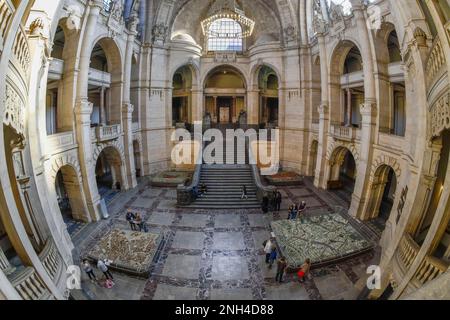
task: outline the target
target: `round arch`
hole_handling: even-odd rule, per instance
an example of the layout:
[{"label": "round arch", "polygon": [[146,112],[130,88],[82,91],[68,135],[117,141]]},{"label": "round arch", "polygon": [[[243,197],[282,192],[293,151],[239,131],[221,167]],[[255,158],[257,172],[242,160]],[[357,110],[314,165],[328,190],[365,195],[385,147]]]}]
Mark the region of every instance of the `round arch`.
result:
[{"label": "round arch", "polygon": [[250,88],[256,88],[258,85],[259,78],[259,74],[262,68],[265,67],[272,69],[276,75],[278,79],[279,83],[279,87],[281,87],[282,78],[279,69],[274,65],[268,62],[262,61],[264,62],[259,62],[252,67],[250,71]]},{"label": "round arch", "polygon": [[81,180],[76,166],[71,163],[63,163],[58,169],[54,177],[52,176],[59,207],[65,223],[70,225],[71,220],[85,222],[83,223],[88,223],[92,221],[86,204]]},{"label": "round arch", "polygon": [[201,78],[200,85],[201,83],[201,88],[206,88],[207,82],[210,77],[214,72],[219,71],[221,70],[219,69],[229,69],[235,72],[242,78],[244,85],[245,89],[248,89],[249,87],[248,85],[249,83],[246,70],[242,67],[239,65],[222,64],[220,65],[215,65],[206,70]]},{"label": "round arch", "polygon": [[398,186],[399,177],[396,170],[388,164],[380,164],[375,170],[371,178],[369,193],[370,193],[367,208],[365,211],[365,215],[361,220],[373,220],[378,218],[382,224],[386,223],[390,216]]}]

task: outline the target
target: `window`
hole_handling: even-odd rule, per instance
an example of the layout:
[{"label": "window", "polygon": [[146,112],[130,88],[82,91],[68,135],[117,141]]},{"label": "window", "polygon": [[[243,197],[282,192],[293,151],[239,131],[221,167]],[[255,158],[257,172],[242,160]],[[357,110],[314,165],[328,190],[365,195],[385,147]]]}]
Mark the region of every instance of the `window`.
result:
[{"label": "window", "polygon": [[224,18],[215,20],[211,25],[208,32],[208,51],[243,51],[243,34],[241,25],[237,21],[230,19]]}]

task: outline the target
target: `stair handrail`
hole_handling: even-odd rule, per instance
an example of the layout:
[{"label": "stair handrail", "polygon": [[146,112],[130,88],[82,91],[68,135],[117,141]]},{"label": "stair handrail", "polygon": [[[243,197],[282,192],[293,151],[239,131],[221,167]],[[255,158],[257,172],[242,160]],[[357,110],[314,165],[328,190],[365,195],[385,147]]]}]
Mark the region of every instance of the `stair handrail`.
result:
[{"label": "stair handrail", "polygon": [[194,188],[199,186],[203,161],[203,152],[205,141],[204,142],[201,136],[200,139],[195,141],[201,141],[200,147],[198,151],[197,163],[196,163],[194,172],[192,178],[191,183],[187,186],[183,184],[178,185],[177,190],[177,206],[184,206],[189,205],[195,200],[193,193]]},{"label": "stair handrail", "polygon": [[248,149],[249,161],[253,178],[257,191],[257,197],[258,201],[262,202],[263,200],[264,195],[268,195],[267,196],[271,201],[273,196],[273,192],[276,191],[276,187],[272,186],[268,186],[264,184],[261,178],[260,171],[259,166],[258,168],[257,162],[253,154],[251,143],[249,143]]}]

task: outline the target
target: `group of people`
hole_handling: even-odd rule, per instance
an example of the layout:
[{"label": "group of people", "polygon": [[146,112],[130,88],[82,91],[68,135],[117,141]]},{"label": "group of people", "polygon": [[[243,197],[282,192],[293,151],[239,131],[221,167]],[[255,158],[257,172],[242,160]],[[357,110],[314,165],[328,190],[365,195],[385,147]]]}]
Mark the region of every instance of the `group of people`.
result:
[{"label": "group of people", "polygon": [[[282,283],[285,274],[288,267],[287,259],[283,255],[277,260],[277,248],[275,238],[271,236],[271,238],[263,242],[264,251],[266,255],[264,259],[270,270],[273,266],[274,262],[277,261],[276,282]],[[303,283],[307,275],[309,274],[311,266],[311,260],[307,258],[299,270],[297,274],[299,283]]]},{"label": "group of people", "polygon": [[303,201],[299,204],[301,205],[292,205],[289,207],[288,216],[288,220],[294,220],[298,218],[301,218],[304,213],[306,209],[306,203],[307,202]]},{"label": "group of people", "polygon": [[274,190],[269,200],[269,195],[264,195],[263,199],[262,208],[262,209],[264,213],[268,213],[269,211],[270,210],[275,212],[279,212],[281,209],[281,207],[283,199],[281,192],[278,190]]},{"label": "group of people", "polygon": [[126,219],[129,223],[132,231],[133,230],[134,231],[147,232],[147,227],[140,213],[139,212],[135,213],[134,213],[130,210],[128,210],[126,215]]},{"label": "group of people", "polygon": [[[97,263],[97,267],[104,275],[105,281],[104,286],[107,288],[112,288],[114,285],[114,278],[112,274],[109,269],[109,265],[113,262],[106,259],[99,259]],[[99,280],[96,275],[93,268],[87,259],[83,259],[82,265],[83,269],[88,276],[92,283],[99,283]]]}]

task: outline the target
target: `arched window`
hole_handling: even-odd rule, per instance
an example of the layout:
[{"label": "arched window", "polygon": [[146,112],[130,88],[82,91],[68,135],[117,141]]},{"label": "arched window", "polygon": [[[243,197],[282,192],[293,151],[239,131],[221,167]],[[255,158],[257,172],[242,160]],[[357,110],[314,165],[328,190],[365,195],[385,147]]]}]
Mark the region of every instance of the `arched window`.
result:
[{"label": "arched window", "polygon": [[211,25],[208,32],[208,51],[243,51],[243,33],[241,25],[233,19],[223,18],[214,21]]}]

